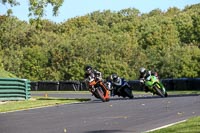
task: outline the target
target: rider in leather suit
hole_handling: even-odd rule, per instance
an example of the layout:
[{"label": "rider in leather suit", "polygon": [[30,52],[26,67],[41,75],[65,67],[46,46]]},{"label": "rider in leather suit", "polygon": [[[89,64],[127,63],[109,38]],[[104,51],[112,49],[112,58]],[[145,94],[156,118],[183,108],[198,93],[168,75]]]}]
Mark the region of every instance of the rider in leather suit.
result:
[{"label": "rider in leather suit", "polygon": [[150,91],[149,90],[147,86],[145,86],[144,81],[145,79],[151,75],[153,75],[157,77],[158,77],[158,76],[157,72],[152,71],[148,70],[146,70],[143,66],[141,69],[140,67],[139,73],[140,71],[139,81],[140,79],[141,89],[144,90],[146,92]]},{"label": "rider in leather suit", "polygon": [[86,66],[84,70],[85,70],[84,78],[86,79],[86,78],[90,77],[95,78],[93,77],[97,78],[102,79],[102,73],[101,72],[94,69],[90,66],[88,66],[90,65]]}]

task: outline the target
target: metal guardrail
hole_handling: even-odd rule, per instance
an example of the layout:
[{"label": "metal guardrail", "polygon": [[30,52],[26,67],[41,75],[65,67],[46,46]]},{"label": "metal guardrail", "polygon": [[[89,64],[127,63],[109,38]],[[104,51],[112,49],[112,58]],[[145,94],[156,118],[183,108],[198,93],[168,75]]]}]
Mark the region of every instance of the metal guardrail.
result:
[{"label": "metal guardrail", "polygon": [[[70,81],[56,81],[58,82],[52,81],[47,81],[31,82],[31,90],[34,91],[78,91],[87,90],[87,89],[84,82],[80,81],[72,81],[68,80]],[[178,78],[176,79],[161,79],[162,83],[163,83],[167,90],[200,90],[200,78]],[[132,86],[133,90],[141,90],[141,89],[140,85],[139,80],[128,80],[129,84]]]},{"label": "metal guardrail", "polygon": [[31,82],[31,90],[34,91],[78,91],[82,90],[82,83],[79,81],[72,81],[68,80],[70,81],[43,81],[35,82]]},{"label": "metal guardrail", "polygon": [[[170,78],[172,79],[161,79],[161,81],[167,90],[177,91],[192,90],[200,90],[200,78],[178,78],[174,79]],[[131,80],[133,81],[129,81],[129,83],[133,88],[135,90],[141,90],[139,80]]]},{"label": "metal guardrail", "polygon": [[30,98],[31,96],[30,92],[31,88],[30,81],[26,79],[10,78],[0,78],[0,101],[15,100],[26,100]]}]

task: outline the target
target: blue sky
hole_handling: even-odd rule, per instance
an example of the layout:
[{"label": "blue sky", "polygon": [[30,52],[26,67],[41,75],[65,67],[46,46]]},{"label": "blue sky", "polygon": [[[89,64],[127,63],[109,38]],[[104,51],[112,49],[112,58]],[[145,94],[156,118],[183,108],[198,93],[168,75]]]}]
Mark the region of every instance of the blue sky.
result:
[{"label": "blue sky", "polygon": [[[55,17],[52,13],[52,8],[49,6],[46,10],[46,15],[44,18],[58,23],[67,21],[70,18],[86,15],[86,14],[91,13],[95,11],[101,11],[106,10],[117,11],[128,8],[134,8],[138,9],[141,13],[147,13],[154,9],[160,9],[165,12],[168,8],[172,7],[176,7],[182,10],[185,6],[200,3],[200,0],[64,0],[64,2],[62,6],[59,10],[59,15]],[[21,5],[10,9],[14,10],[13,11],[13,15],[22,20],[28,21],[28,0],[16,0],[19,1]],[[9,5],[2,5],[0,2],[0,15],[2,15],[6,13],[7,9],[11,8],[10,7]]]}]

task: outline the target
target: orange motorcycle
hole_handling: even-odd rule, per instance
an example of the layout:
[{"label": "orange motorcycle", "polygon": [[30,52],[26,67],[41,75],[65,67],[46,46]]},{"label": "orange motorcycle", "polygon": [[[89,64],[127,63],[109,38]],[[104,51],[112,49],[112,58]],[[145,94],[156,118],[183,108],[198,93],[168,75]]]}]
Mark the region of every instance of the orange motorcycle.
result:
[{"label": "orange motorcycle", "polygon": [[103,82],[103,81],[97,78],[93,78],[89,77],[90,78],[86,79],[86,83],[88,86],[89,91],[98,99],[101,99],[101,101],[106,102],[110,100],[110,98],[109,91],[106,86]]}]

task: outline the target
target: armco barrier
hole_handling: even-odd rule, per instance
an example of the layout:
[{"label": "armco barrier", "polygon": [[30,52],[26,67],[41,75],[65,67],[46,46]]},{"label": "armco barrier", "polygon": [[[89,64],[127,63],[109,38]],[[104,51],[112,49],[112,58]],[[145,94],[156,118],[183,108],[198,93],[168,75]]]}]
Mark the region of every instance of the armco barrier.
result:
[{"label": "armco barrier", "polygon": [[129,83],[130,87],[131,86],[133,90],[141,90],[142,89],[140,84],[139,80],[131,80],[127,82]]},{"label": "armco barrier", "polygon": [[186,90],[200,90],[200,78],[179,78],[175,79],[165,79],[161,80],[164,85],[165,86],[167,90],[181,91]]},{"label": "armco barrier", "polygon": [[59,82],[54,81],[56,82],[50,81],[42,81],[38,82],[37,86],[38,84],[38,90],[41,91],[58,91],[59,89]]},{"label": "armco barrier", "polygon": [[38,91],[38,82],[32,82],[30,83],[31,87],[31,91]]},{"label": "armco barrier", "polygon": [[88,90],[87,87],[86,83],[83,81],[81,82],[80,83],[80,89],[81,91],[85,91]]},{"label": "armco barrier", "polygon": [[200,78],[193,78],[195,79],[189,78],[188,81],[188,85],[191,90],[200,90]]},{"label": "armco barrier", "polygon": [[30,86],[30,81],[26,79],[10,78],[0,78],[0,101],[15,100],[26,100],[30,98],[31,97],[30,93],[30,89],[31,85]]},{"label": "armco barrier", "polygon": [[188,90],[189,88],[188,84],[190,83],[187,81],[190,81],[186,78],[181,78],[179,79],[173,79],[173,83],[175,90]]},{"label": "armco barrier", "polygon": [[[161,80],[161,81],[167,90],[175,90],[175,87],[173,79],[165,79]],[[176,87],[176,89],[177,89],[177,88]]]},{"label": "armco barrier", "polygon": [[[85,82],[81,81],[60,81],[56,82],[50,81],[41,81],[39,82],[31,82],[31,90],[34,91],[80,91],[87,90],[87,86],[86,88]],[[161,79],[161,81],[164,85],[166,88],[166,90],[200,90],[200,78],[180,78],[174,79],[170,78],[172,79]],[[142,90],[139,80],[129,80],[128,82],[133,89],[134,90]]]},{"label": "armco barrier", "polygon": [[33,82],[29,83],[31,84],[31,91],[80,91],[82,87],[81,88],[82,84],[78,81],[72,81],[68,80],[70,81],[45,81]]},{"label": "armco barrier", "polygon": [[59,84],[59,90],[62,91],[79,91],[81,88],[81,83],[78,81],[60,81]]}]

